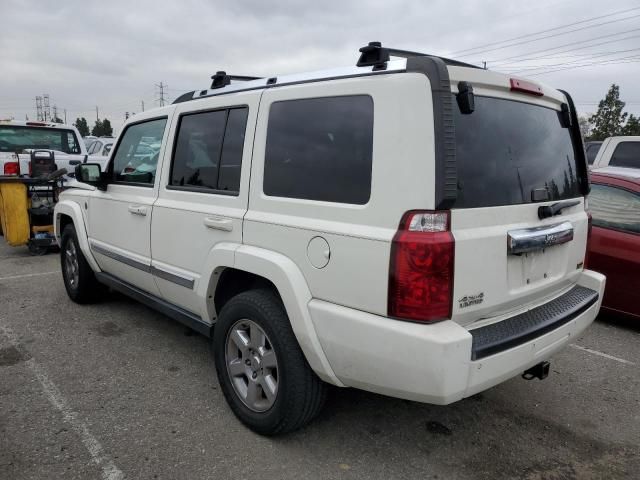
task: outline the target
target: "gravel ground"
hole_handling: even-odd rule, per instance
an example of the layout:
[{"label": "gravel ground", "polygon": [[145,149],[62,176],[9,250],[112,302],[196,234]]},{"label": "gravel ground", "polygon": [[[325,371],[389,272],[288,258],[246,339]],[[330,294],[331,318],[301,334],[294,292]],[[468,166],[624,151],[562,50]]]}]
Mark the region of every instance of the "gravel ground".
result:
[{"label": "gravel ground", "polygon": [[478,395],[449,406],[430,406],[347,389],[334,389],[320,418],[303,430],[281,438],[262,438],[243,427],[230,412],[218,387],[207,340],[165,317],[118,294],[96,305],[78,306],[66,298],[56,254],[32,258],[24,248],[10,248],[0,239],[0,479],[227,479],[396,479],[573,479],[640,479],[640,326],[601,318],[571,346],[552,359],[551,374],[546,381],[514,379]]}]

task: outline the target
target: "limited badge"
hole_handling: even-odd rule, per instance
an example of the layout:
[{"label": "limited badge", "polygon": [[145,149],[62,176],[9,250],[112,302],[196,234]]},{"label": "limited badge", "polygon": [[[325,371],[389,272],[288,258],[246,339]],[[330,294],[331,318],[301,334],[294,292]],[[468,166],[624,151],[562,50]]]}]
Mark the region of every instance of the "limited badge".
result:
[{"label": "limited badge", "polygon": [[459,301],[459,308],[465,308],[473,305],[477,305],[482,303],[484,299],[484,293],[482,292],[475,295],[469,295],[462,297]]}]

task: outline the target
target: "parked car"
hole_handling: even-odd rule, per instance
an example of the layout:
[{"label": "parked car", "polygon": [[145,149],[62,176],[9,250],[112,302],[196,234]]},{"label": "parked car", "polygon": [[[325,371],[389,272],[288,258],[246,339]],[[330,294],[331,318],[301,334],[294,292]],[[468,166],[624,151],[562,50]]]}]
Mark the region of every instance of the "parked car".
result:
[{"label": "parked car", "polygon": [[[375,43],[363,48],[356,67],[305,74],[239,81],[223,72],[216,74],[210,89],[187,92],[169,106],[137,114],[126,123],[115,144],[107,172],[101,173],[98,165],[84,163],[76,171],[79,179],[96,188],[66,190],[56,208],[56,232],[61,246],[62,272],[68,295],[78,303],[93,301],[102,283],[154,307],[212,339],[217,375],[226,399],[239,419],[260,434],[278,434],[300,428],[320,412],[328,384],[352,387],[411,400],[447,405],[523,373],[543,379],[549,371],[548,359],[591,324],[598,312],[605,283],[603,275],[584,269],[588,227],[585,199],[589,187],[586,162],[576,114],[570,95],[549,87],[438,57],[388,50]],[[159,144],[157,165],[136,176],[124,172],[135,160],[140,146]],[[408,57],[390,61],[390,54]]]},{"label": "parked car", "polygon": [[87,154],[84,142],[80,141],[81,137],[74,126],[54,123],[42,122],[8,120],[10,121],[0,121],[0,174],[27,177],[31,177],[31,151],[46,150],[54,153],[55,166],[59,169],[65,168],[69,172],[73,172],[76,165],[80,164],[85,158]]},{"label": "parked car", "polygon": [[602,145],[603,141],[590,141],[585,143],[585,149],[587,157],[587,161],[589,165],[593,164],[598,153]]},{"label": "parked car", "polygon": [[640,168],[640,136],[619,136],[617,137],[610,137],[604,140],[592,164],[591,169],[595,171],[605,167]]},{"label": "parked car", "polygon": [[88,147],[88,162],[99,163],[103,171],[105,170],[111,150],[115,141],[115,139],[108,137],[100,137],[91,142]]},{"label": "parked car", "polygon": [[636,300],[640,289],[640,170],[611,167],[606,167],[591,176],[592,185],[589,201],[593,227],[588,250],[588,267],[607,276],[607,288],[604,295],[603,308],[615,312],[640,318],[640,306]]}]

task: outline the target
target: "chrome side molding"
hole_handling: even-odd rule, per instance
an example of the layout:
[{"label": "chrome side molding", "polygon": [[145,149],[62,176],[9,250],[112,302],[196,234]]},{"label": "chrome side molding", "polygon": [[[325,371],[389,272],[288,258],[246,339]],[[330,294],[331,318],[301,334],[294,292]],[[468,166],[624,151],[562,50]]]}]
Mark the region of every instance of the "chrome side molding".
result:
[{"label": "chrome side molding", "polygon": [[573,240],[574,234],[573,226],[569,220],[561,223],[539,227],[515,230],[508,231],[507,242],[508,253],[512,255],[519,255],[523,253],[540,250],[548,247],[565,243]]}]

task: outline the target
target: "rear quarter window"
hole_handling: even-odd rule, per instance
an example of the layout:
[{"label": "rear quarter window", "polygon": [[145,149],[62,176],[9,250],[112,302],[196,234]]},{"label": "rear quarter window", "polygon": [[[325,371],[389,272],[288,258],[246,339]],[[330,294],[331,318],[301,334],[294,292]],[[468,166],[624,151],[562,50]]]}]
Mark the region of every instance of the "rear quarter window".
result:
[{"label": "rear quarter window", "polygon": [[271,106],[269,114],[266,144],[263,188],[266,195],[272,196],[353,204],[365,204],[369,201],[371,188],[373,137],[373,100],[369,95],[326,97],[275,102]]}]

